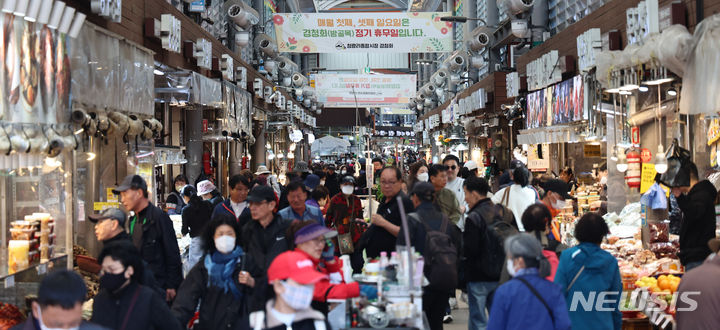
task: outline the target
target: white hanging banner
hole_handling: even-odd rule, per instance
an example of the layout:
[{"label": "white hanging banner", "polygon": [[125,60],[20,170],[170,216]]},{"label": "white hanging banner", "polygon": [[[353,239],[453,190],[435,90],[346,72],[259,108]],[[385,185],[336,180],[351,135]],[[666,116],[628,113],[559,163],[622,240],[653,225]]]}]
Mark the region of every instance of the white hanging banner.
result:
[{"label": "white hanging banner", "polygon": [[312,53],[373,52],[397,53],[417,52],[430,53],[453,52],[453,22],[442,22],[439,18],[452,15],[445,12],[398,12],[394,13],[292,13],[273,14],[273,19],[279,52]]},{"label": "white hanging banner", "polygon": [[369,75],[353,74],[318,74],[314,76],[316,93],[319,102],[324,103],[325,107],[383,107],[406,107],[410,97],[416,95],[417,76],[405,74]]}]

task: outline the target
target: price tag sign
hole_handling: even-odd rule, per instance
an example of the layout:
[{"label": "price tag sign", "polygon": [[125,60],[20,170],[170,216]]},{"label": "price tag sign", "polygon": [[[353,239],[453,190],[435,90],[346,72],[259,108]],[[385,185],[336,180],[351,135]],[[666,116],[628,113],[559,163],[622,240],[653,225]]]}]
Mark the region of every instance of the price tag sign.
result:
[{"label": "price tag sign", "polygon": [[644,193],[654,184],[656,175],[657,173],[655,169],[655,165],[652,163],[643,163],[642,166],[640,193]]},{"label": "price tag sign", "polygon": [[38,265],[37,264],[36,268],[38,275],[42,275],[46,273],[47,273],[48,266],[47,263],[43,263]]},{"label": "price tag sign", "polygon": [[6,277],[4,281],[4,286],[6,289],[9,288],[14,287],[15,283],[14,279],[14,275],[10,275]]},{"label": "price tag sign", "polygon": [[107,198],[107,202],[118,202],[118,195],[117,195],[113,192],[114,188],[107,188],[106,191]]}]

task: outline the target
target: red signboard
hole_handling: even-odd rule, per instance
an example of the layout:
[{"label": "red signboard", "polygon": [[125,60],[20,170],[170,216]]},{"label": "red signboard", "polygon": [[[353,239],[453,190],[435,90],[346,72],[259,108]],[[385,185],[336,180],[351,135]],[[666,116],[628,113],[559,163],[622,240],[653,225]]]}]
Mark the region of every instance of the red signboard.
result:
[{"label": "red signboard", "polygon": [[640,154],[642,163],[650,163],[652,160],[652,155],[651,151],[647,148],[642,148]]},{"label": "red signboard", "polygon": [[488,151],[490,148],[491,150],[493,146],[492,142],[493,142],[492,138],[488,138],[487,141],[487,147]]},{"label": "red signboard", "polygon": [[207,133],[208,129],[208,121],[207,119],[203,119],[202,122],[202,133]]},{"label": "red signboard", "polygon": [[631,128],[631,143],[636,145],[639,144],[640,144],[640,136],[639,127],[636,126]]}]

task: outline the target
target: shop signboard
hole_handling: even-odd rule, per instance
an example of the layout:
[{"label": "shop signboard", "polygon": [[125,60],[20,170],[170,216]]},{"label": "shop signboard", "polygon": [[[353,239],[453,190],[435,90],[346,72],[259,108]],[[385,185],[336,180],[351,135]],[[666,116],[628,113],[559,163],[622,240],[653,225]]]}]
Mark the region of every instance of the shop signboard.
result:
[{"label": "shop signboard", "polygon": [[601,151],[601,145],[599,144],[584,144],[583,148],[584,152],[584,157],[588,158],[593,157],[600,157],[602,156]]},{"label": "shop signboard", "polygon": [[371,75],[359,74],[317,74],[314,78],[316,82],[316,92],[318,101],[324,103],[325,107],[348,108],[363,107],[406,107],[410,97],[416,95],[417,76],[405,74]]},{"label": "shop signboard", "polygon": [[391,13],[278,13],[273,15],[273,19],[279,52],[310,53],[337,53],[362,52],[405,53],[410,52],[421,53],[440,53],[453,51],[453,23],[441,21],[440,17],[451,16],[449,12],[395,12]]},{"label": "shop signboard", "polygon": [[655,165],[652,163],[642,163],[642,169],[640,187],[640,194],[645,193],[655,182],[655,178],[657,173],[655,169]]},{"label": "shop signboard", "polygon": [[647,148],[642,148],[640,154],[642,163],[650,163],[652,160],[652,155],[651,151]]},{"label": "shop signboard", "polygon": [[527,99],[527,109],[526,128],[536,128],[561,124],[566,124],[587,119],[587,114],[585,111],[584,102],[585,96],[582,76],[575,76],[575,77],[538,91],[528,94]]},{"label": "shop signboard", "polygon": [[550,166],[549,154],[548,153],[549,148],[547,144],[535,144],[529,145],[528,154],[527,152],[528,168],[532,171],[543,171],[547,170]]}]

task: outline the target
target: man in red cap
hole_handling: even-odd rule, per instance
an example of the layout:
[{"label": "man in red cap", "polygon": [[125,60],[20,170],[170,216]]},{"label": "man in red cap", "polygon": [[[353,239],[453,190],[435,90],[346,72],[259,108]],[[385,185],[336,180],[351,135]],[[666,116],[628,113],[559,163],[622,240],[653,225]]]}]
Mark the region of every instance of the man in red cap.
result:
[{"label": "man in red cap", "polygon": [[293,251],[288,251],[277,256],[271,264],[268,270],[268,282],[272,288],[275,297],[268,299],[264,309],[252,313],[238,323],[237,329],[276,329],[280,330],[291,329],[330,329],[330,325],[326,321],[324,315],[310,307],[313,298],[314,284],[328,277],[324,274],[319,272],[315,269],[314,264],[305,254]]}]

